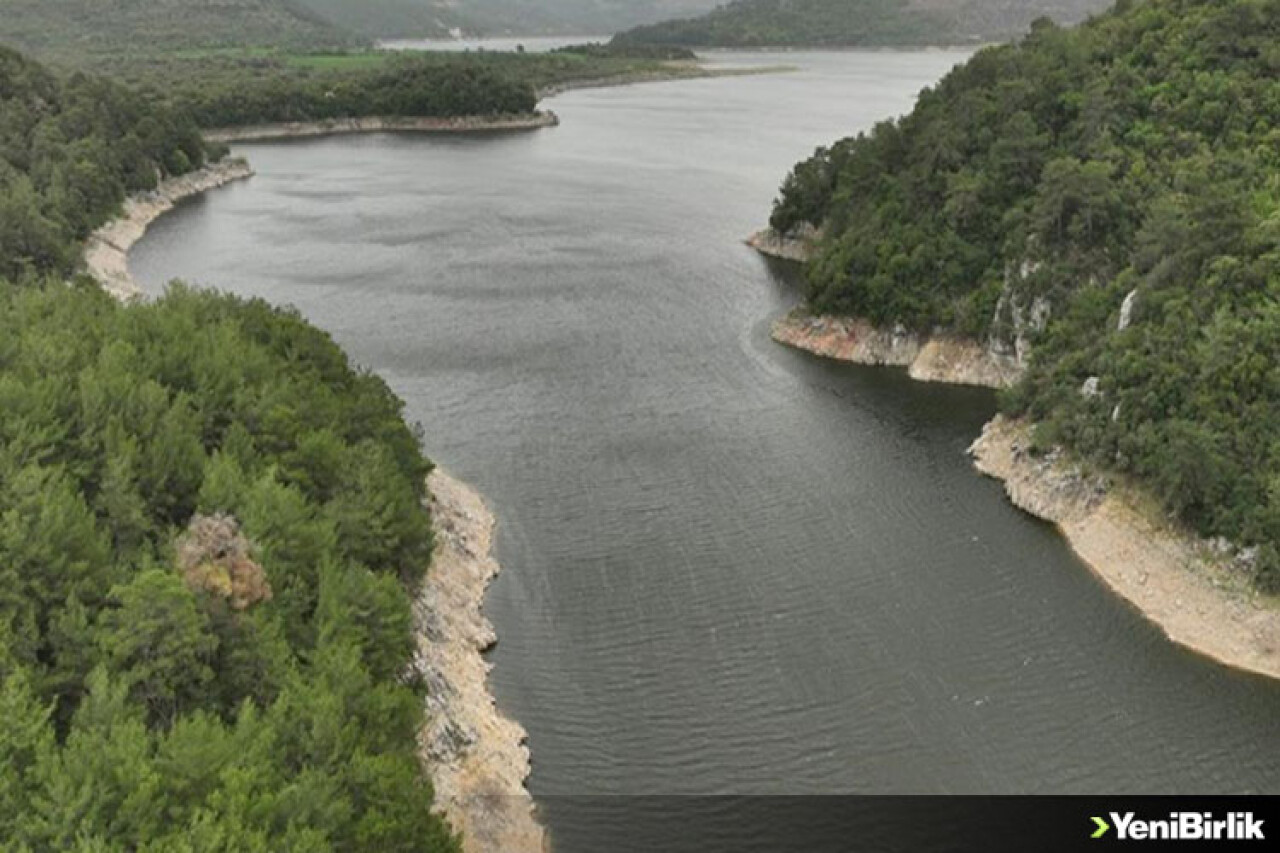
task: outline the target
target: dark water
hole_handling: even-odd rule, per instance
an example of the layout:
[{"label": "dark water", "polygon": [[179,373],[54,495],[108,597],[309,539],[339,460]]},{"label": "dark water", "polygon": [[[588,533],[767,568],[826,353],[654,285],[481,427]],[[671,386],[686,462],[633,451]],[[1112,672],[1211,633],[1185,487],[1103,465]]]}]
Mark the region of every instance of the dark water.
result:
[{"label": "dark water", "polygon": [[769,343],[768,322],[795,298],[786,276],[739,243],[764,220],[780,176],[813,147],[907,108],[918,88],[944,73],[958,53],[788,55],[800,73],[576,92],[553,101],[564,125],[537,133],[479,137],[368,136],[244,146],[260,175],[185,206],[161,222],[135,252],[134,271],[152,287],[175,275],[296,306],[391,383],[426,429],[430,455],[486,494],[500,517],[500,557],[506,569],[488,601],[501,638],[493,681],[501,706],[528,727],[535,763],[531,785],[559,838],[588,837],[592,810],[558,795],[707,793],[1280,792],[1280,686],[1223,670],[1173,646],[1094,579],[1052,529],[1013,510],[996,484],[976,476],[962,452],[995,406],[990,392],[914,384],[899,372],[828,364]]}]

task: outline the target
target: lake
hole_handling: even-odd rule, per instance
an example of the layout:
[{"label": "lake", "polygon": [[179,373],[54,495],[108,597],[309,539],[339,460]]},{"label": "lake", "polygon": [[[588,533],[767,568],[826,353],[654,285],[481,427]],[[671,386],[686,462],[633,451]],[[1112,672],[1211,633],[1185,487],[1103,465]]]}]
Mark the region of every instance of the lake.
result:
[{"label": "lake", "polygon": [[[560,850],[651,849],[656,801],[629,797],[669,794],[1280,792],[1280,685],[1225,670],[1174,646],[1090,574],[1054,529],[1013,509],[996,483],[977,476],[963,452],[996,407],[991,391],[911,383],[902,371],[831,364],[772,344],[768,324],[799,297],[796,271],[760,258],[740,241],[765,222],[777,187],[790,166],[815,148],[899,113],[965,54],[937,51],[785,54],[795,73],[672,82],[568,93],[548,103],[563,119],[558,129],[490,136],[370,135],[239,146],[260,174],[185,205],[159,222],[133,253],[134,274],[153,291],[173,276],[296,307],[391,384],[423,427],[428,454],[485,494],[499,517],[498,556],[506,569],[487,599],[499,636],[492,682],[501,707],[527,727],[535,765],[530,783]],[[777,65],[779,54],[715,53],[712,63]],[[626,822],[617,815],[636,814],[622,841],[601,834]]]}]

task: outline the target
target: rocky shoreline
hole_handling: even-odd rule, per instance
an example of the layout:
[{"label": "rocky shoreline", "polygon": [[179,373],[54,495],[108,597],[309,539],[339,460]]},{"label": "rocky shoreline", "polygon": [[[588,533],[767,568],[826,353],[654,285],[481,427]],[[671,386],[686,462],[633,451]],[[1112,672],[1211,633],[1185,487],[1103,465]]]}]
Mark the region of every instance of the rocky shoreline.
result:
[{"label": "rocky shoreline", "polygon": [[[1030,452],[1032,425],[995,416],[969,450],[977,470],[1002,482],[1013,505],[1058,527],[1074,551],[1110,589],[1134,606],[1172,641],[1226,666],[1280,679],[1280,607],[1261,598],[1251,587],[1248,569],[1227,543],[1210,544],[1178,529],[1158,513],[1144,510],[1142,497],[1087,475],[1059,451],[1039,458]],[[1018,382],[1026,365],[1018,355],[1024,347],[1002,349],[942,333],[924,337],[902,328],[883,329],[856,318],[810,315],[799,309],[775,322],[771,333],[774,341],[821,356],[858,364],[902,366],[915,380],[1003,388]],[[804,262],[810,257],[811,238],[784,238],[767,229],[747,242],[764,254]]]},{"label": "rocky shoreline", "polygon": [[1058,526],[1076,553],[1110,589],[1131,603],[1174,642],[1227,666],[1280,679],[1280,610],[1263,600],[1250,587],[1247,571],[1222,548],[1201,540],[1142,510],[1140,500],[1087,475],[1059,453],[1038,457],[1031,453],[1031,426],[999,415],[988,424],[969,450],[979,471],[1003,482],[1010,500],[1021,509]]},{"label": "rocky shoreline", "polygon": [[[524,728],[500,714],[486,684],[490,666],[482,654],[496,643],[495,631],[481,611],[486,589],[501,568],[490,553],[495,519],[476,492],[437,469],[428,480],[436,545],[432,567],[414,603],[415,656],[413,666],[428,686],[424,723],[419,735],[420,754],[435,791],[437,807],[463,836],[464,853],[544,853],[549,849],[546,834],[536,817],[534,803],[524,784],[532,768]],[[122,215],[95,231],[85,245],[84,266],[106,291],[124,302],[144,295],[128,268],[128,252],[155,220],[184,199],[255,174],[244,159],[226,159],[187,175],[163,181],[156,190],[127,199]]]},{"label": "rocky shoreline", "polygon": [[246,160],[235,158],[228,158],[185,175],[163,180],[155,190],[135,195],[126,200],[121,215],[94,231],[86,242],[83,257],[85,269],[108,293],[123,301],[139,298],[143,292],[128,270],[128,251],[146,232],[151,223],[185,199],[238,180],[247,178],[255,174]]},{"label": "rocky shoreline", "polygon": [[911,378],[920,381],[997,388],[1009,387],[1021,377],[1024,367],[1017,358],[971,340],[944,334],[922,336],[899,326],[892,329],[877,328],[866,320],[809,314],[798,310],[776,321],[772,328],[772,337],[777,342],[824,357],[857,364],[906,367]]},{"label": "rocky shoreline", "polygon": [[820,233],[811,227],[797,235],[783,235],[771,228],[766,228],[756,232],[746,239],[746,244],[766,256],[798,263],[806,263],[812,259],[815,251],[814,245],[820,237]]},{"label": "rocky shoreline", "polygon": [[438,469],[428,479],[435,543],[432,565],[414,604],[416,652],[413,666],[428,686],[425,721],[419,735],[420,753],[433,783],[437,807],[462,834],[465,853],[541,853],[549,849],[544,829],[537,820],[534,803],[524,784],[532,768],[524,728],[500,713],[486,683],[491,664],[482,656],[498,639],[482,608],[486,589],[501,569],[491,553],[495,519],[477,492]]},{"label": "rocky shoreline", "polygon": [[302,138],[355,133],[387,132],[443,133],[492,132],[529,130],[558,126],[558,116],[552,111],[538,111],[531,114],[439,118],[425,117],[393,117],[377,116],[354,118],[339,118],[314,121],[278,123],[207,130],[203,133],[207,140],[226,143],[293,138]]},{"label": "rocky shoreline", "polygon": [[[1136,607],[1174,642],[1229,667],[1280,679],[1280,609],[1260,598],[1249,585],[1250,572],[1231,559],[1231,546],[1215,546],[1179,530],[1153,512],[1143,511],[1141,497],[1119,490],[1071,465],[1060,451],[1041,458],[1030,454],[1032,426],[996,415],[969,449],[977,470],[1002,482],[1013,505],[1058,527],[1074,551],[1109,588]],[[880,330],[863,320],[794,314],[777,321],[772,332],[776,341],[822,356],[860,364],[906,366],[912,379],[1000,388],[1013,384],[1022,373],[1019,362],[972,341],[942,336],[923,339],[904,330]]]}]

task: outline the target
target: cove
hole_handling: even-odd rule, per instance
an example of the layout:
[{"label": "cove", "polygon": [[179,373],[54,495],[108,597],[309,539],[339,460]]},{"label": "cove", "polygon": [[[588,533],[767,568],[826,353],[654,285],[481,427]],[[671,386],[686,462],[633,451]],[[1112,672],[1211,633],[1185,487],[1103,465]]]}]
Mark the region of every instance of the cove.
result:
[{"label": "cove", "polygon": [[[423,426],[428,454],[488,497],[499,520],[497,554],[504,568],[487,601],[499,637],[492,682],[502,708],[528,729],[535,768],[530,782],[559,851],[596,849],[618,813],[580,795],[1280,791],[1280,686],[1218,667],[1170,644],[1082,567],[1053,529],[1022,514],[963,455],[995,408],[991,392],[911,383],[900,371],[826,363],[771,343],[768,326],[797,299],[793,274],[740,244],[763,220],[786,169],[814,148],[899,112],[964,54],[931,52],[786,54],[797,73],[570,92],[550,102],[562,126],[526,134],[436,137],[377,135],[236,146],[259,174],[193,201],[157,222],[131,255],[135,277],[154,291],[173,276],[297,306],[364,364],[384,375]],[[655,818],[638,801],[630,837],[639,851]],[[718,63],[778,64],[778,55],[720,54]]]}]

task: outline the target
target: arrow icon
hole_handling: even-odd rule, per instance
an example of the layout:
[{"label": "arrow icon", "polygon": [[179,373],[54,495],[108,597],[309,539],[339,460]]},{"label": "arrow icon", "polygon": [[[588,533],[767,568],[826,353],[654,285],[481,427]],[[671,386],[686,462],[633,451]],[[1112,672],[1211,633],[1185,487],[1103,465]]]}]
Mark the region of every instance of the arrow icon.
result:
[{"label": "arrow icon", "polygon": [[1109,824],[1102,818],[1095,816],[1091,818],[1096,825],[1096,829],[1091,836],[1092,839],[1096,839],[1100,838],[1107,833],[1110,828]]}]

